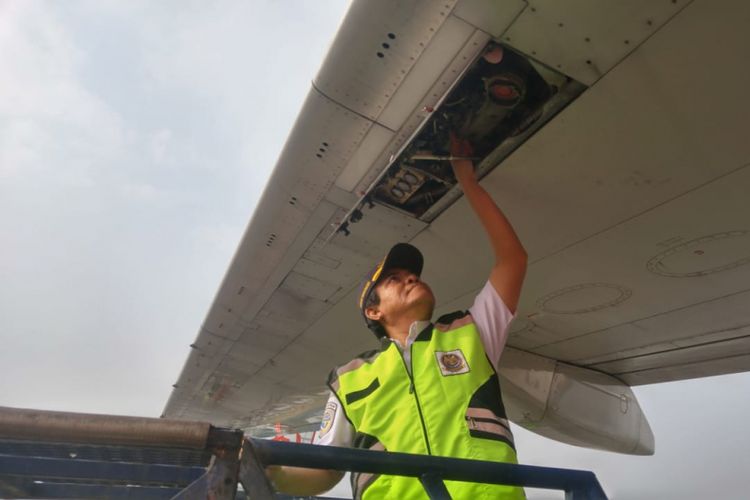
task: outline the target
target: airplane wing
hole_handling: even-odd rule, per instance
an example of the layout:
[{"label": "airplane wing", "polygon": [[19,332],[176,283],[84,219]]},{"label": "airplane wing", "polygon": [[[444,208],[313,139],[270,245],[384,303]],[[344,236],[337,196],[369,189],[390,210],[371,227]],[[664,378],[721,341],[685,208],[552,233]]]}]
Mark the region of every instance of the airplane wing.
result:
[{"label": "airplane wing", "polygon": [[[316,428],[327,391],[324,382],[330,369],[376,344],[354,303],[364,273],[397,241],[410,241],[424,252],[426,260],[423,276],[438,297],[438,313],[466,308],[485,281],[493,260],[483,232],[456,186],[444,157],[447,129],[458,129],[477,145],[482,183],[511,219],[530,255],[530,264],[518,312],[502,362],[503,387],[512,420],[534,431],[571,443],[631,453],[653,453],[653,436],[629,386],[744,371],[750,369],[750,167],[750,142],[746,138],[750,80],[749,5],[739,1],[502,1],[354,0],[323,63],[166,406],[164,415],[251,429],[258,435],[272,435],[275,421],[297,430]],[[483,55],[500,47],[504,55],[501,64],[488,64]]]}]

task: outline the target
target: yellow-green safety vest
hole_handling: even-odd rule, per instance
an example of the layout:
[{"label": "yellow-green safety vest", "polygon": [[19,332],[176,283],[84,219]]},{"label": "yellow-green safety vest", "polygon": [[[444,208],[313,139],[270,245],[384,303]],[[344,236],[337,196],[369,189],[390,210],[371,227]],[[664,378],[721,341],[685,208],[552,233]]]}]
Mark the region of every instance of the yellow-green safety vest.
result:
[{"label": "yellow-green safety vest", "polygon": [[[502,400],[498,377],[486,354],[478,331],[469,313],[459,312],[444,316],[420,332],[411,346],[411,376],[401,351],[394,342],[384,339],[381,349],[364,353],[347,364],[332,371],[329,382],[355,432],[354,446],[359,448],[503,462],[517,463],[513,439]],[[353,498],[372,499],[405,499],[428,498],[418,479],[409,477],[352,473]],[[519,487],[446,481],[447,488],[454,499],[525,499],[523,489]]]}]

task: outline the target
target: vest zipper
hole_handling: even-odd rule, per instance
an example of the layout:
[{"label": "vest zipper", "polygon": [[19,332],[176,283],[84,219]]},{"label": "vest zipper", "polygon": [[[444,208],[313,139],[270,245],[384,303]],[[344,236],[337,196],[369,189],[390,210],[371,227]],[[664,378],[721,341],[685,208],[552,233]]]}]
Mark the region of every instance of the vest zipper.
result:
[{"label": "vest zipper", "polygon": [[[428,455],[432,455],[425,423],[415,386],[413,376],[411,371],[407,365],[402,353],[400,353],[410,381],[409,393],[414,395],[414,397],[418,412],[422,428]],[[409,346],[410,354],[410,362],[413,368],[413,343]]]}]

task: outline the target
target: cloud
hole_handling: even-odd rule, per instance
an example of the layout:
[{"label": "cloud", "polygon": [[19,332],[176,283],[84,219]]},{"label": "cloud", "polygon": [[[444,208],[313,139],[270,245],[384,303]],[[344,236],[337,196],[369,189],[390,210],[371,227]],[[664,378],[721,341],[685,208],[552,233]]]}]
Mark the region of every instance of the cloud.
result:
[{"label": "cloud", "polygon": [[154,186],[150,184],[126,184],[120,187],[123,195],[129,198],[141,201],[152,201],[160,196],[160,191]]},{"label": "cloud", "polygon": [[[270,1],[168,2],[79,1],[67,3],[0,0],[0,233],[3,243],[0,278],[0,363],[16,376],[0,385],[5,404],[89,411],[122,412],[158,415],[177,375],[260,193],[287,136],[342,11],[345,2],[288,4]],[[126,368],[138,364],[137,374]]]},{"label": "cloud", "polygon": [[38,3],[26,2],[7,2],[0,4],[0,81],[0,159],[0,178],[15,178],[22,174],[45,180],[79,185],[92,184],[92,171],[104,167],[122,151],[125,143],[124,127],[120,116],[83,85],[78,76],[81,65],[85,64],[86,56],[73,42],[69,34],[51,10]]},{"label": "cloud", "polygon": [[160,129],[151,135],[151,158],[154,163],[158,165],[173,164],[174,160],[169,149],[173,141],[173,134],[171,130],[167,129]]}]

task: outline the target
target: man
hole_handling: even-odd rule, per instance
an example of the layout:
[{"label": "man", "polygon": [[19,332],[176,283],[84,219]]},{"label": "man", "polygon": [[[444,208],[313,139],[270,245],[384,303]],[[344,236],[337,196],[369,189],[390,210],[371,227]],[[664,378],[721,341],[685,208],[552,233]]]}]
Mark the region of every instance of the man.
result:
[{"label": "man", "polygon": [[[511,225],[489,195],[477,182],[471,160],[462,159],[472,154],[470,144],[451,136],[452,165],[456,177],[489,238],[496,258],[488,280],[469,311],[446,315],[430,324],[435,301],[432,291],[420,278],[423,260],[420,251],[408,244],[397,244],[369,276],[362,289],[359,306],[369,327],[382,341],[381,349],[365,353],[333,371],[329,379],[331,393],[321,425],[319,444],[498,461],[516,463],[515,447],[503,405],[496,370],[507,335],[507,329],[516,309],[526,268],[527,256]],[[327,491],[341,479],[342,472],[271,466],[267,472],[277,488],[290,494],[308,495]],[[419,480],[412,478],[351,474],[354,498],[424,498],[425,494]],[[446,482],[452,498],[524,498],[523,489],[509,486]]]}]

